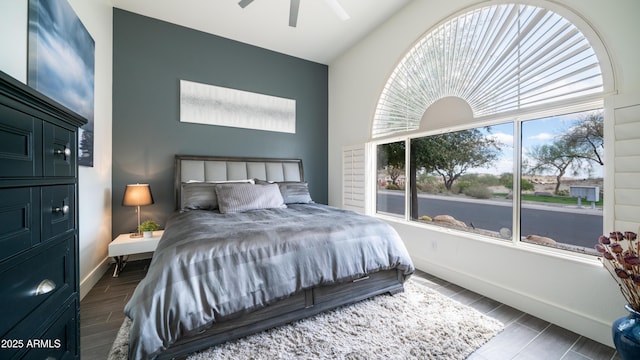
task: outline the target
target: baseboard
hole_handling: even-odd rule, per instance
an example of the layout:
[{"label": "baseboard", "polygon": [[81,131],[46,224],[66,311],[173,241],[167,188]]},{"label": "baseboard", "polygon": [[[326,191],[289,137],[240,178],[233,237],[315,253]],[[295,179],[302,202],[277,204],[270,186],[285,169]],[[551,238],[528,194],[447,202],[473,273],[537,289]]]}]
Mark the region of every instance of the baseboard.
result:
[{"label": "baseboard", "polygon": [[611,336],[611,324],[607,322],[584,313],[574,311],[566,307],[538,297],[533,294],[529,294],[513,289],[507,288],[495,283],[468,273],[461,272],[454,268],[432,263],[428,260],[417,257],[411,257],[416,268],[497,301],[562,327],[603,344],[613,347]]},{"label": "baseboard", "polygon": [[80,300],[82,300],[95,285],[109,269],[111,264],[109,257],[106,257],[80,282]]}]

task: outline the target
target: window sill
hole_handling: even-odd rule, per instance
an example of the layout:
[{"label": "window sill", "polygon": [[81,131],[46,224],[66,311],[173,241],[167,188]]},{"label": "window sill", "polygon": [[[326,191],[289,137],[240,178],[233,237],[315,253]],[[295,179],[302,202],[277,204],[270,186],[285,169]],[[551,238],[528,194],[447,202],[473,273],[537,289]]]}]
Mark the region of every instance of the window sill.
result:
[{"label": "window sill", "polygon": [[526,243],[521,241],[516,241],[502,240],[450,228],[414,221],[407,221],[403,218],[378,213],[373,216],[387,222],[396,223],[400,225],[413,227],[440,233],[458,236],[464,238],[482,242],[492,246],[500,246],[527,252],[583,264],[602,267],[602,264],[595,255],[583,254],[567,250]]}]

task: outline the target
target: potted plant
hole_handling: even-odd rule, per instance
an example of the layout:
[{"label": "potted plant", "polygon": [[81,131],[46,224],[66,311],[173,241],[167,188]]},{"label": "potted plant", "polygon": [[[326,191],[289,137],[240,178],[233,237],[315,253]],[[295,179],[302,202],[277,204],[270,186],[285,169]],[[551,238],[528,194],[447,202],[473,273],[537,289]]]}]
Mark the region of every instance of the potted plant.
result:
[{"label": "potted plant", "polygon": [[601,255],[600,259],[618,285],[627,303],[625,307],[630,315],[617,319],[612,326],[612,332],[614,343],[619,354],[623,360],[634,359],[640,359],[640,243],[635,232],[624,232],[614,231],[608,236],[600,236],[595,248]]},{"label": "potted plant", "polygon": [[144,237],[148,238],[153,236],[153,231],[159,230],[159,226],[155,221],[151,220],[146,220],[139,225],[138,230],[138,231],[143,233],[143,237]]}]

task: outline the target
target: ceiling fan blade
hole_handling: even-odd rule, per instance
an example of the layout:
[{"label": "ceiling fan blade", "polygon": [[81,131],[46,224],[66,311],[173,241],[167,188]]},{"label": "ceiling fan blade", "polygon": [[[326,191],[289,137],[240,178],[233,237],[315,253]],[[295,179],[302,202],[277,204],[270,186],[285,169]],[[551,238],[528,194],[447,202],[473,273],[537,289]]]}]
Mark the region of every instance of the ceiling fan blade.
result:
[{"label": "ceiling fan blade", "polygon": [[338,2],[338,0],[325,0],[326,4],[334,11],[340,20],[348,20],[350,17],[344,9]]},{"label": "ceiling fan blade", "polygon": [[289,27],[296,27],[297,23],[299,8],[300,4],[300,0],[291,0],[290,5],[290,6]]},{"label": "ceiling fan blade", "polygon": [[254,1],[255,0],[242,0],[238,3],[240,7],[244,8],[248,5]]}]

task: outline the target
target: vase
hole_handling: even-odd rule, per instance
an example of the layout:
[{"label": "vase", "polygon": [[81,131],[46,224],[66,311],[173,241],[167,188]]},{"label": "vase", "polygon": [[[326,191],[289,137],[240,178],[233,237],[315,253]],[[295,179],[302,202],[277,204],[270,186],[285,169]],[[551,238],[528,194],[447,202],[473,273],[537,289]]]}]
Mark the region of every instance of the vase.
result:
[{"label": "vase", "polygon": [[149,238],[153,237],[153,231],[144,231],[143,233],[143,237],[145,238]]},{"label": "vase", "polygon": [[612,328],[613,341],[616,349],[622,360],[640,359],[640,312],[633,309],[630,305],[626,304],[625,307],[629,314],[614,321]]}]

